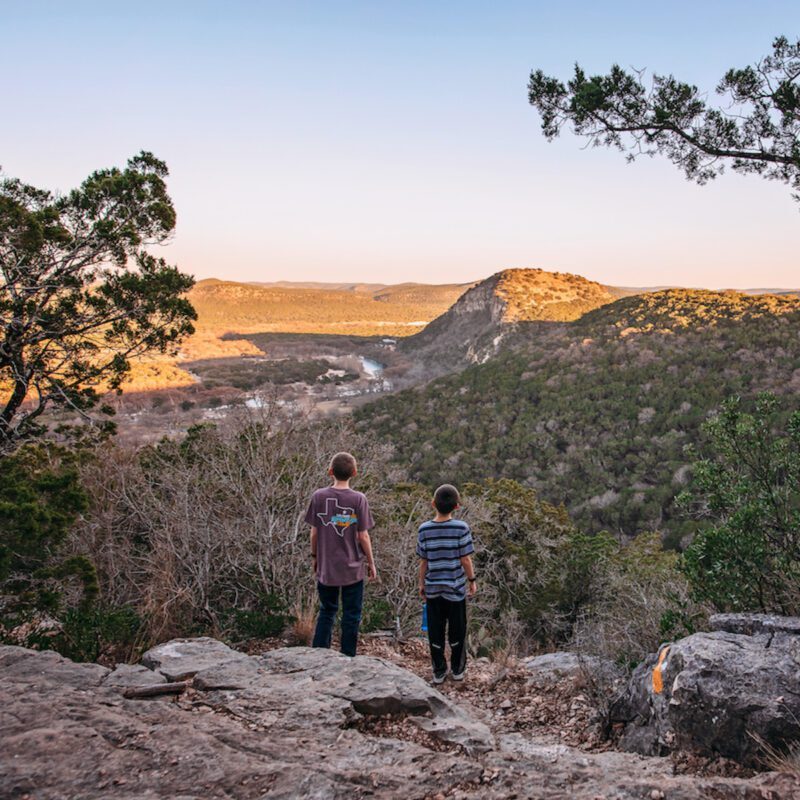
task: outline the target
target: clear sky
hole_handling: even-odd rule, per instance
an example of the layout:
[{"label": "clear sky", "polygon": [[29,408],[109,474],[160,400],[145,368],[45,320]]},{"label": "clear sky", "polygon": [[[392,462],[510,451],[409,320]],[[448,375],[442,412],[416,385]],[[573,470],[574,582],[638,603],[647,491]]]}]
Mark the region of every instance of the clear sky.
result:
[{"label": "clear sky", "polygon": [[620,152],[587,149],[571,134],[547,144],[525,93],[529,72],[536,67],[566,79],[577,60],[591,72],[605,71],[613,62],[675,75],[710,91],[728,67],[746,65],[767,54],[774,36],[800,37],[800,3],[795,0],[673,0],[669,2],[466,2],[364,2],[122,1],[0,0],[0,163],[7,174],[50,189],[68,190],[96,168],[121,164],[141,149],[151,150],[171,167],[169,186],[178,211],[177,233],[162,255],[194,275],[247,280],[316,280],[460,282],[484,277],[502,268],[527,266],[569,271],[615,285],[798,286],[800,282],[800,208],[783,184],[729,174],[702,188],[690,183],[666,160],[645,160],[628,166]]}]

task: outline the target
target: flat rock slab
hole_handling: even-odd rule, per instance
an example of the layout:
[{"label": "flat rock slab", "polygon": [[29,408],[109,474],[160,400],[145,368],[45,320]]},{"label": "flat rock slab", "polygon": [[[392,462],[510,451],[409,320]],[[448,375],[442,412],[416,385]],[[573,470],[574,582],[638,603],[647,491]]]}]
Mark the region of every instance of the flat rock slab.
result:
[{"label": "flat rock slab", "polygon": [[[14,646],[0,646],[0,668],[5,679],[14,683],[27,686],[32,690],[48,688],[53,685],[82,689],[89,689],[99,685],[111,670],[97,664],[83,664],[74,662],[53,651],[36,651]],[[33,652],[36,657],[30,657]]]},{"label": "flat rock slab", "polygon": [[232,649],[220,641],[207,637],[200,637],[188,639],[175,639],[150,649],[141,658],[141,664],[152,670],[160,672],[168,681],[182,681],[191,678],[199,672],[229,661],[236,661],[246,659],[246,655]]},{"label": "flat rock slab", "polygon": [[292,714],[301,719],[320,714],[323,709],[339,709],[333,715],[343,714],[346,722],[352,722],[358,715],[377,716],[396,714],[408,716],[420,728],[449,744],[459,745],[472,752],[484,752],[493,748],[493,737],[488,727],[468,714],[418,676],[382,659],[366,656],[348,657],[329,649],[296,647],[278,649],[248,660],[224,663],[195,675],[194,685],[205,690],[246,689],[252,702],[258,697],[266,699],[277,693],[280,697],[288,694],[299,698],[292,708]]},{"label": "flat rock slab", "polygon": [[[470,753],[461,749],[442,752],[417,743],[376,734],[347,725],[356,703],[366,709],[385,708],[387,702],[415,710],[427,705],[437,709],[420,719],[454,726],[469,723],[469,715],[456,705],[439,707],[438,692],[415,676],[375,658],[346,659],[335,653],[295,649],[224,662],[197,674],[195,688],[206,680],[208,686],[167,701],[125,699],[105,668],[75,663],[51,654],[0,646],[0,795],[4,798],[107,800],[261,800],[267,798],[291,800],[418,799],[440,795],[478,800],[507,800],[512,797],[545,800],[646,800],[652,796],[672,800],[782,800],[800,796],[800,781],[787,775],[762,775],[750,780],[674,776],[669,759],[644,758],[627,753],[587,754],[576,749],[535,740],[528,732],[504,735],[488,753]],[[228,683],[242,688],[210,688]]]}]

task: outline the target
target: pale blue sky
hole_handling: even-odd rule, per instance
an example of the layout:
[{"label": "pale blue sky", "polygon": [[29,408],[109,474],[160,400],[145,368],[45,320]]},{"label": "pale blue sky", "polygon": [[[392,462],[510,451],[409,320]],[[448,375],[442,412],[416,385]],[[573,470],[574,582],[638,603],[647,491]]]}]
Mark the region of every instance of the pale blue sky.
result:
[{"label": "pale blue sky", "polygon": [[775,35],[800,36],[800,2],[792,1],[596,2],[157,2],[0,2],[0,98],[0,163],[6,173],[47,188],[67,190],[96,168],[124,163],[129,156],[145,148],[167,161],[178,218],[177,233],[163,255],[195,276],[250,280],[468,281],[516,265],[575,272],[616,285],[800,286],[800,208],[784,185],[730,174],[703,188],[690,183],[666,160],[647,160],[629,166],[616,151],[582,149],[583,141],[566,134],[551,145],[540,135],[538,114],[527,104],[526,83],[533,67],[567,78],[576,60],[594,73],[617,63],[676,75],[711,91],[727,67],[745,65],[766,54]]}]

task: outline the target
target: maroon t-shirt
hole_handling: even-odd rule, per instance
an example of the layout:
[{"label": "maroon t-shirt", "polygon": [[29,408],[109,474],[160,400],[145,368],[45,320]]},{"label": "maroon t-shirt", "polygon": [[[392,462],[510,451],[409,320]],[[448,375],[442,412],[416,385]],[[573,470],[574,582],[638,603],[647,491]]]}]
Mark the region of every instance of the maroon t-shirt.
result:
[{"label": "maroon t-shirt", "polygon": [[317,577],[320,583],[330,586],[346,586],[364,579],[364,556],[358,544],[357,532],[372,529],[374,523],[366,497],[363,493],[350,489],[336,489],[328,487],[314,492],[304,521],[317,529]]}]

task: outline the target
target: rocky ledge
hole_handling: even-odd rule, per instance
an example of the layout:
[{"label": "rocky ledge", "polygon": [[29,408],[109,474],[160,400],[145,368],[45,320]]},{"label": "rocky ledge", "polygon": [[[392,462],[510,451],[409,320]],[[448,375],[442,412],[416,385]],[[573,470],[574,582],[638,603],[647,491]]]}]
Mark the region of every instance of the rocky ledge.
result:
[{"label": "rocky ledge", "polygon": [[[788,775],[762,774],[750,780],[676,775],[669,760],[616,752],[588,753],[536,737],[532,732],[494,734],[476,712],[461,706],[408,671],[383,659],[363,656],[351,659],[327,650],[287,647],[256,656],[245,656],[210,638],[172,641],[145,653],[141,665],[123,665],[112,670],[93,664],[76,664],[53,653],[0,646],[0,783],[2,798],[109,798],[316,798],[583,798],[615,800],[688,800],[696,798],[787,798],[800,795],[800,782]],[[394,737],[372,721],[388,716],[397,723],[388,729],[406,732]],[[141,695],[168,690],[174,693],[145,697]]]}]

